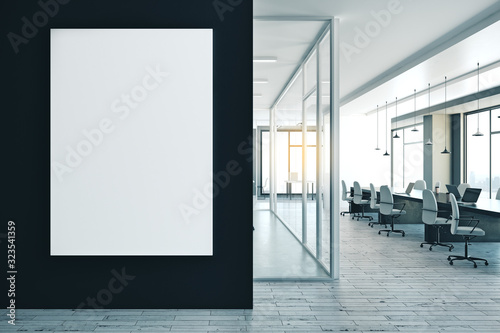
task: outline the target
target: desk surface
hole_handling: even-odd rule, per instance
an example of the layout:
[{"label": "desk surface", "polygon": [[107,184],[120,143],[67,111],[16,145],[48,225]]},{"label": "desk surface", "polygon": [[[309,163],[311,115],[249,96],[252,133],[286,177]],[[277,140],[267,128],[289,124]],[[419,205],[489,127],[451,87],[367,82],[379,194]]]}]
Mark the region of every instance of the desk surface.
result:
[{"label": "desk surface", "polygon": [[[458,203],[460,210],[472,212],[480,212],[488,214],[496,215],[500,215],[500,200],[485,198],[479,198],[476,204],[464,204]],[[411,195],[405,194],[393,193],[394,197],[405,198],[411,200],[422,201],[422,190],[412,190]],[[435,193],[437,201],[441,206],[450,205],[450,203],[446,201],[446,193]]]}]

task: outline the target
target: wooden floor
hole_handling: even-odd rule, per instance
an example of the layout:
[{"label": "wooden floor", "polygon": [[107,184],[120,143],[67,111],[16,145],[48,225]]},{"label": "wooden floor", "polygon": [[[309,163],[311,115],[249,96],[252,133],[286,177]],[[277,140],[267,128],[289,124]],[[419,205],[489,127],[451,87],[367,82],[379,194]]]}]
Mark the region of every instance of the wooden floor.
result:
[{"label": "wooden floor", "polygon": [[[156,332],[180,331],[185,332],[334,332],[347,331],[370,332],[500,332],[500,243],[475,243],[470,249],[472,255],[488,258],[490,266],[479,265],[475,270],[469,262],[457,262],[451,267],[445,259],[449,253],[444,247],[429,251],[428,247],[420,248],[423,231],[422,225],[404,225],[406,237],[394,234],[389,237],[376,234],[379,227],[369,228],[367,222],[353,221],[346,217],[341,219],[341,279],[330,283],[254,283],[255,306],[252,310],[18,310],[18,324],[14,327],[7,324],[5,310],[1,311],[0,331],[22,331],[135,332],[139,331]],[[463,253],[463,244],[455,243],[454,253]]]}]

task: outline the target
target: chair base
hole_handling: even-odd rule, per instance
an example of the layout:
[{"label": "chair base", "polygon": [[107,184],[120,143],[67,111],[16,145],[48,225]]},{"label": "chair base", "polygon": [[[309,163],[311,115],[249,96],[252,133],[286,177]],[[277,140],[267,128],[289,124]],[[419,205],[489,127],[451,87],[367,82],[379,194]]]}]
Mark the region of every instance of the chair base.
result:
[{"label": "chair base", "polygon": [[385,229],[384,230],[380,230],[378,233],[380,236],[381,232],[387,232],[387,237],[388,237],[390,233],[401,233],[403,238],[404,236],[405,238],[405,231],[401,230]]},{"label": "chair base", "polygon": [[347,214],[352,215],[351,206],[351,202],[349,202],[349,211],[344,211],[340,212],[341,217],[342,216],[345,216]]},{"label": "chair base", "polygon": [[423,245],[432,245],[429,247],[429,251],[432,251],[432,248],[435,246],[439,246],[448,247],[449,251],[453,251],[451,250],[455,247],[451,244],[447,244],[438,242],[424,242],[420,244],[420,247],[423,247]]},{"label": "chair base", "polygon": [[357,218],[357,222],[358,221],[361,219],[366,218],[370,220],[368,221],[372,221],[373,219],[374,218],[370,216],[366,216],[364,212],[364,205],[361,205],[362,209],[362,213],[361,215],[357,214],[355,214],[351,217],[352,219]]},{"label": "chair base", "polygon": [[395,230],[394,227],[394,218],[399,217],[399,215],[397,216],[392,216],[391,223],[391,229],[387,229],[379,230],[378,234],[380,235],[382,231],[383,232],[387,232],[387,237],[388,237],[390,233],[401,233],[403,238],[404,236],[405,238],[405,231],[401,230]]},{"label": "chair base", "polygon": [[433,226],[437,229],[437,233],[436,234],[437,240],[431,243],[429,242],[425,242],[421,243],[420,247],[423,247],[424,244],[428,244],[432,246],[429,247],[430,252],[431,251],[434,246],[441,246],[448,247],[449,251],[453,251],[451,250],[455,247],[453,245],[449,244],[441,243],[440,238],[440,231],[442,227],[442,225],[437,225]]},{"label": "chair base", "polygon": [[373,228],[374,225],[384,225],[382,226],[387,227],[387,224],[383,222],[379,221],[375,221],[373,222],[369,222],[368,225]]},{"label": "chair base", "polygon": [[365,218],[369,220],[370,221],[374,220],[373,219],[373,217],[364,215],[364,212],[362,215],[356,214],[351,217],[352,219],[357,218],[357,222],[358,221],[361,219]]},{"label": "chair base", "polygon": [[381,222],[381,215],[379,211],[378,214],[378,221],[370,222],[369,221],[368,226],[372,227],[372,229],[374,225],[385,225],[383,226],[387,228],[387,223],[383,222]]},{"label": "chair base", "polygon": [[448,260],[450,265],[453,265],[453,261],[458,260],[465,260],[470,261],[474,263],[474,268],[477,268],[476,260],[483,261],[484,261],[486,266],[490,264],[488,262],[486,259],[473,257],[467,256],[468,257],[462,256],[448,256]]},{"label": "chair base", "polygon": [[466,260],[474,263],[474,268],[477,268],[476,260],[483,261],[484,261],[486,266],[488,265],[488,261],[487,260],[482,258],[470,257],[468,254],[468,250],[469,240],[470,240],[476,237],[474,236],[464,236],[465,242],[465,255],[463,256],[458,256],[452,255],[448,256],[447,260],[448,260],[450,265],[453,265],[453,261],[458,260]]}]

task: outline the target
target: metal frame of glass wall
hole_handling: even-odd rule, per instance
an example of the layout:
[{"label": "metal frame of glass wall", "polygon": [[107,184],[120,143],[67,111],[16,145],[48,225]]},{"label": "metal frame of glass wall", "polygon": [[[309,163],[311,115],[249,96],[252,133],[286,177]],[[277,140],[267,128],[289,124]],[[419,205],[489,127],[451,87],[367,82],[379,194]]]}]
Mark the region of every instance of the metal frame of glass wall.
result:
[{"label": "metal frame of glass wall", "polygon": [[[282,21],[325,21],[324,27],[311,48],[286,85],[270,109],[270,164],[270,209],[297,239],[330,277],[326,280],[339,279],[339,211],[340,199],[339,176],[339,54],[338,37],[338,18],[286,17],[256,17],[255,20]],[[302,133],[302,162],[301,175],[296,175],[294,180],[290,180],[290,172],[286,182],[278,181],[278,169],[283,159],[277,159],[281,147],[276,144],[280,133],[287,130],[286,126],[280,126],[279,123],[284,113],[280,111],[280,105],[293,85],[298,82],[302,83],[301,105],[298,109],[297,120],[289,129],[296,131],[299,127]],[[301,211],[300,218],[296,229],[279,210],[278,194],[283,186],[293,186],[292,182],[302,187],[301,200],[296,207]],[[312,164],[307,158],[309,142],[314,136],[315,160],[314,180],[307,178],[308,163]],[[312,182],[316,184],[316,195],[309,200],[307,185]],[[328,74],[322,71],[321,64],[328,63]],[[325,278],[306,278],[303,280],[325,280]],[[290,155],[288,142],[288,155]]]}]

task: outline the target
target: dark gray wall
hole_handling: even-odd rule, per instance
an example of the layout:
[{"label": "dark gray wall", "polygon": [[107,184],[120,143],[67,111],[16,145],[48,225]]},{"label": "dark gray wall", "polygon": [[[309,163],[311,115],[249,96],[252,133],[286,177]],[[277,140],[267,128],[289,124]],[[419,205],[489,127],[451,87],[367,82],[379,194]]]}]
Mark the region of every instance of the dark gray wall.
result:
[{"label": "dark gray wall", "polygon": [[[6,233],[6,224],[10,219],[16,223],[16,267],[18,271],[16,282],[16,306],[20,308],[252,308],[252,75],[252,0],[234,1],[189,0],[175,1],[140,0],[108,0],[62,1],[42,0],[42,4],[49,2],[54,6],[47,9],[52,15],[45,15],[38,1],[3,1],[0,8],[2,87],[2,116],[3,168],[2,233]],[[230,182],[213,200],[213,256],[205,257],[50,257],[50,186],[49,182],[50,106],[50,65],[49,28],[213,28],[214,51],[213,134],[213,171],[225,170],[227,162],[234,160],[242,167],[242,173],[231,178]],[[23,27],[34,20],[38,20],[39,27]],[[8,253],[4,237],[0,249],[3,254]],[[12,32],[18,36],[12,44],[7,37]],[[6,272],[6,260],[2,260],[2,269]]]}]

